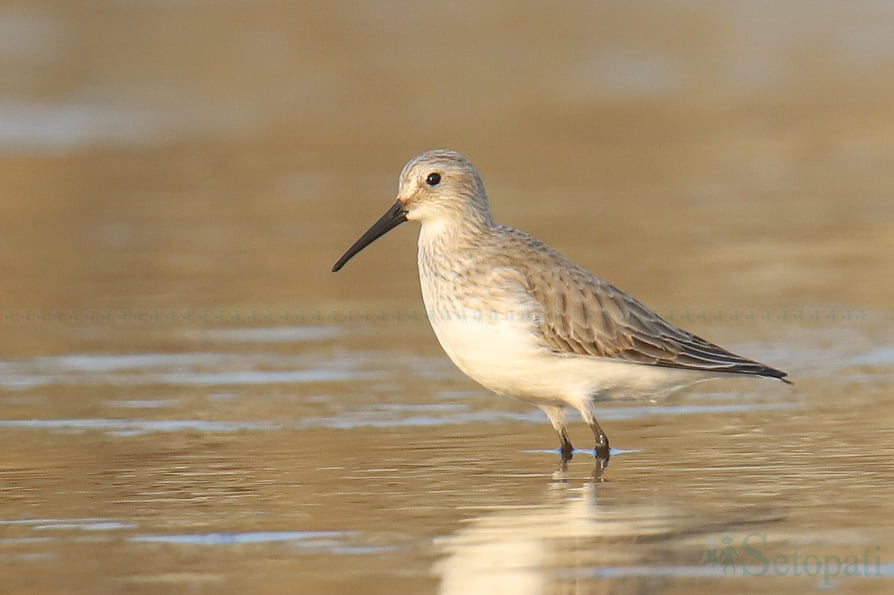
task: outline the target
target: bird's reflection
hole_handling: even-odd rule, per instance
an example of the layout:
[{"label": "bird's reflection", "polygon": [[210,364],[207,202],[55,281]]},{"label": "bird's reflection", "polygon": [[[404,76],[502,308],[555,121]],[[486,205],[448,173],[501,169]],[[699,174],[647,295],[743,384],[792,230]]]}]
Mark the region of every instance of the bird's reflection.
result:
[{"label": "bird's reflection", "polygon": [[[610,452],[604,453],[598,453],[595,451],[588,451],[582,454],[585,456],[591,455],[595,458],[593,470],[591,477],[594,482],[599,483],[604,481],[603,475],[608,466],[610,458]],[[560,450],[560,461],[559,466],[553,477],[557,480],[567,479],[568,470],[568,466],[574,456],[574,451],[568,452]]]},{"label": "bird's reflection", "polygon": [[[656,544],[671,533],[669,520],[675,517],[665,506],[598,504],[597,495],[608,458],[596,457],[594,479],[586,479],[582,485],[568,479],[568,459],[563,459],[557,473],[561,481],[551,482],[540,504],[490,510],[472,519],[459,531],[442,539],[437,544],[445,555],[436,565],[435,570],[441,578],[441,594],[498,593],[528,594],[595,592],[581,586],[584,582],[600,591],[586,573],[595,567],[638,566],[646,564],[653,545],[642,546],[642,537],[652,537]],[[626,577],[631,591],[652,591],[659,577]],[[618,584],[613,582],[613,589],[617,591]]]}]

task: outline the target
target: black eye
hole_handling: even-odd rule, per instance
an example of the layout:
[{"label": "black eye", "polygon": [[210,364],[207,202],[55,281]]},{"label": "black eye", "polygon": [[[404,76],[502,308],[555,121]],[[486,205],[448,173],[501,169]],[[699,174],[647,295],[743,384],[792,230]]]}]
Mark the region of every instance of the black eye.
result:
[{"label": "black eye", "polygon": [[426,183],[430,186],[435,186],[439,184],[441,180],[441,175],[438,173],[430,173],[426,179]]}]

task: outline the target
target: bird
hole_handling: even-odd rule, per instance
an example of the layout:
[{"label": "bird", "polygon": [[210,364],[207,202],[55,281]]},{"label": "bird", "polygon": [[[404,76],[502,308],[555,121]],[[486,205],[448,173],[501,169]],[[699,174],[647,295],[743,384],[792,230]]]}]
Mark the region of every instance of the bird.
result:
[{"label": "bird", "polygon": [[336,262],[331,271],[336,272],[368,245],[405,221],[418,221],[421,225],[418,240],[418,270],[425,311],[440,345],[460,371],[494,393],[519,398],[543,409],[559,437],[561,460],[570,460],[574,449],[567,430],[566,409],[576,409],[595,437],[594,456],[607,461],[611,451],[609,440],[594,412],[596,402],[624,399],[652,399],[712,378],[731,376],[764,377],[790,383],[785,372],[731,352],[665,320],[642,302],[562,255],[544,243],[521,230],[494,222],[483,180],[471,161],[456,151],[438,148],[417,155],[405,165],[400,175],[396,201]]}]

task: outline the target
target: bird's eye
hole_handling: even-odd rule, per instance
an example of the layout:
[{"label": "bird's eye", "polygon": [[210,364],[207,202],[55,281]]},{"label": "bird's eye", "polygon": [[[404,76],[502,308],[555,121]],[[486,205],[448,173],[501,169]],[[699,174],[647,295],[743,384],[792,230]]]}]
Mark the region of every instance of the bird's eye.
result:
[{"label": "bird's eye", "polygon": [[439,184],[441,180],[441,175],[438,173],[430,173],[426,179],[426,183],[430,186],[435,186]]}]

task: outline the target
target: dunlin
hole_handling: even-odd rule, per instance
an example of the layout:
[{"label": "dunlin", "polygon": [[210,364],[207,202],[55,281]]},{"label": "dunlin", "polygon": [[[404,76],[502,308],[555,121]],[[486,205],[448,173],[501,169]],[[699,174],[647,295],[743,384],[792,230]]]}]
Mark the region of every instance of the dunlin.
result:
[{"label": "dunlin", "polygon": [[419,221],[418,266],[423,299],[433,329],[444,351],[461,371],[496,394],[516,396],[544,409],[559,436],[563,460],[570,459],[573,448],[566,429],[565,408],[575,408],[594,433],[596,457],[607,459],[610,452],[608,438],[593,413],[594,401],[624,398],[653,398],[715,376],[750,375],[785,380],[786,373],[733,353],[669,323],[639,301],[520,230],[494,222],[482,179],[470,160],[451,150],[433,150],[415,157],[402,169],[396,203],[340,257],[333,267],[333,273],[374,240],[405,221]]}]

